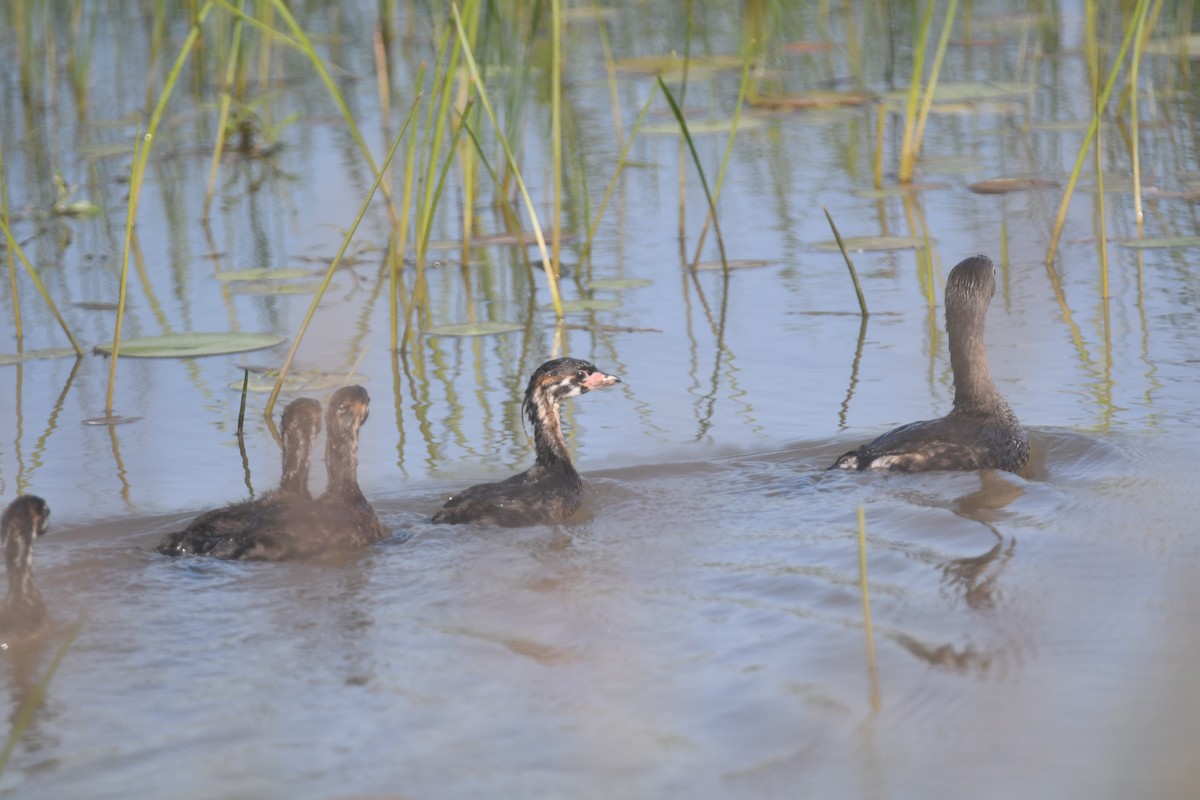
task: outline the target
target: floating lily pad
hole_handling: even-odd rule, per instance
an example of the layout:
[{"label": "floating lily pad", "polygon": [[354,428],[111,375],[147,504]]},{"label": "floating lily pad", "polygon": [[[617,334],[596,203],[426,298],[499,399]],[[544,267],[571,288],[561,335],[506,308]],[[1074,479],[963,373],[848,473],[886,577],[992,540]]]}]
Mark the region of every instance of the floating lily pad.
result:
[{"label": "floating lily pad", "polygon": [[[684,61],[680,56],[672,54],[653,56],[641,56],[619,59],[614,64],[617,71],[651,75],[661,73],[673,73],[682,72]],[[692,58],[689,64],[689,71],[718,70],[729,70],[740,69],[744,63],[740,57],[728,55],[702,58]]]},{"label": "floating lily pad", "polygon": [[72,304],[76,307],[84,310],[97,311],[114,311],[118,309],[118,304],[114,302],[100,301],[81,301]]},{"label": "floating lily pad", "polygon": [[[269,333],[205,332],[193,332],[126,339],[121,342],[119,352],[122,357],[147,358],[182,358],[235,353],[274,347],[284,341],[284,337]],[[94,347],[96,352],[105,355],[111,354],[111,343]]]},{"label": "floating lily pad", "polygon": [[854,190],[853,195],[860,197],[874,199],[908,195],[925,191],[936,190],[943,190],[949,188],[948,184],[940,182],[921,182],[919,183],[895,184],[876,189],[868,189]]},{"label": "floating lily pad", "polygon": [[53,213],[60,216],[87,218],[98,215],[101,211],[100,206],[88,200],[78,200],[65,203],[56,203],[52,209]]},{"label": "floating lily pad", "polygon": [[1038,189],[1056,188],[1059,184],[1052,180],[1036,178],[994,178],[976,182],[969,185],[969,190],[975,193],[984,194],[1001,194]]},{"label": "floating lily pad", "polygon": [[[602,311],[615,309],[620,306],[620,301],[609,299],[577,299],[579,300],[563,301],[562,308],[565,313],[585,311]],[[553,310],[553,304],[548,304],[543,307],[548,310]]]},{"label": "floating lily pad", "polygon": [[20,354],[0,354],[0,366],[19,363],[26,361],[67,357],[76,355],[75,350],[69,347],[55,347],[26,351]]},{"label": "floating lily pad", "polygon": [[218,280],[235,282],[240,281],[256,281],[289,280],[299,278],[309,277],[313,274],[312,270],[300,268],[254,268],[250,269],[218,271],[215,276]]},{"label": "floating lily pad", "polygon": [[[733,129],[733,118],[728,119],[688,121],[688,132],[693,136],[711,134],[727,134]],[[676,121],[645,125],[640,132],[647,135],[678,135],[683,132]],[[738,123],[738,131],[759,129],[765,125],[765,121],[760,118],[742,116]]]},{"label": "floating lily pad", "polygon": [[858,106],[874,101],[875,95],[857,91],[815,91],[794,95],[759,95],[748,101],[752,107],[783,111],[790,111],[814,109],[823,109]]},{"label": "floating lily pad", "polygon": [[[235,285],[235,291],[240,294],[257,295],[286,295],[313,294],[319,291],[322,285],[322,281],[307,281],[295,283],[261,282],[253,282],[239,283]],[[336,291],[338,286],[331,284],[326,291]]]},{"label": "floating lily pad", "polygon": [[[282,391],[293,393],[321,391],[342,386],[346,381],[346,375],[321,372],[314,370],[297,371],[292,369],[282,383]],[[266,370],[252,370],[247,380],[246,387],[248,392],[264,393],[273,391],[279,372],[276,368]],[[241,392],[243,384],[242,378],[228,384],[228,388]],[[366,376],[355,373],[355,381],[367,381]]]},{"label": "floating lily pad", "polygon": [[[736,270],[757,268],[769,265],[771,262],[767,260],[745,259],[740,260],[727,260],[728,270]],[[701,262],[696,265],[696,269],[700,271],[721,271],[725,268],[722,264],[720,260]]]},{"label": "floating lily pad", "polygon": [[524,330],[524,325],[514,323],[482,321],[474,322],[440,325],[429,328],[424,333],[431,336],[458,336],[462,337],[495,335],[509,333]]},{"label": "floating lily pad", "polygon": [[1167,56],[1196,58],[1200,56],[1200,34],[1193,34],[1186,37],[1178,37],[1154,39],[1148,42],[1142,50],[1146,55]]},{"label": "floating lily pad", "polygon": [[1137,239],[1127,239],[1119,240],[1119,244],[1124,247],[1138,249],[1149,249],[1195,247],[1200,245],[1200,236],[1179,236],[1175,237],[1164,237]]},{"label": "floating lily pad", "polygon": [[[1018,95],[1031,93],[1035,88],[1033,84],[1013,81],[997,81],[995,82],[975,82],[939,83],[934,93],[934,104],[942,103],[985,100],[1006,99]],[[905,105],[909,97],[907,89],[891,91],[883,95],[890,105]]]},{"label": "floating lily pad", "polygon": [[82,420],[83,424],[91,426],[107,426],[127,424],[141,420],[143,417],[128,417],[116,415],[101,416],[103,417],[90,418]]},{"label": "floating lily pad", "polygon": [[[861,252],[882,251],[905,249],[914,249],[924,245],[924,239],[917,237],[893,236],[864,236],[860,237],[843,237],[843,242],[847,251]],[[823,250],[839,251],[840,249],[836,240],[829,240],[813,243],[816,248]]]},{"label": "floating lily pad", "polygon": [[645,287],[653,284],[653,280],[638,278],[602,278],[591,281],[590,288],[594,290],[619,290]]}]

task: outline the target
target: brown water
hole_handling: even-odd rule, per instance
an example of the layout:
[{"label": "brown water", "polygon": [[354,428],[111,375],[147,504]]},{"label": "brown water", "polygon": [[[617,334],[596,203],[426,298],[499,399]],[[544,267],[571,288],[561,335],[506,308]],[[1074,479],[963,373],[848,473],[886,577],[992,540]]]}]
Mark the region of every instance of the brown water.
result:
[{"label": "brown water", "polygon": [[[93,356],[0,367],[0,495],[38,492],[53,506],[52,533],[37,544],[37,578],[59,628],[39,646],[3,655],[0,676],[10,722],[72,622],[85,622],[0,781],[0,797],[891,797],[1194,797],[1200,792],[1197,610],[1196,374],[1199,279],[1194,248],[1137,251],[1108,243],[1109,300],[1102,300],[1095,194],[1077,196],[1053,273],[1042,264],[1060,190],[991,197],[966,190],[975,179],[1015,175],[1066,176],[1083,134],[1037,125],[1085,117],[1087,76],[1076,51],[1080,19],[1066,11],[1053,22],[1066,40],[1037,63],[1029,103],[978,103],[931,119],[920,177],[946,185],[909,198],[869,199],[875,109],[761,116],[762,127],[739,133],[720,203],[729,256],[769,260],[762,268],[691,275],[679,266],[676,138],[642,136],[589,265],[570,268],[566,298],[616,298],[616,309],[571,314],[566,350],[622,377],[622,385],[572,401],[566,419],[590,498],[578,524],[517,530],[432,526],[427,518],[458,487],[525,468],[532,456],[519,422],[520,391],[534,366],[557,353],[543,279],[531,306],[526,266],[510,248],[482,248],[464,271],[453,258],[431,272],[427,326],[476,318],[524,322],[523,332],[475,339],[419,338],[406,362],[392,361],[379,251],[388,230],[381,210],[359,232],[360,258],[337,277],[299,354],[305,368],[358,372],[374,403],[362,442],[361,483],[393,537],[365,551],[314,563],[248,564],[158,557],[152,545],[200,511],[275,485],[279,454],[251,395],[245,468],[233,436],[242,363],[277,365],[284,352],[119,363],[116,411],[142,421],[110,429],[80,424],[102,411],[108,362]],[[305,82],[273,112],[302,111],[271,160],[226,159],[210,238],[199,224],[212,125],[193,98],[181,100],[149,175],[138,232],[146,272],[132,276],[127,335],[229,328],[294,334],[311,297],[241,294],[213,277],[218,269],[326,265],[370,182],[317,85]],[[115,300],[127,159],[89,156],[85,144],[131,139],[149,32],[129,16],[121,80],[97,81],[82,122],[59,81],[25,106],[15,74],[0,79],[0,127],[16,231],[82,342],[110,339],[113,314],[72,304]],[[944,414],[953,396],[939,297],[950,266],[978,251],[1001,264],[986,333],[993,376],[1031,433],[1033,457],[1025,474],[864,475],[823,472],[839,453],[899,423]],[[1148,183],[1174,191],[1195,171],[1194,108],[1175,63],[1146,61],[1144,77],[1157,92],[1141,142]],[[618,153],[594,26],[572,27],[569,92],[594,212]],[[1009,7],[976,3],[977,24],[1001,43],[949,51],[943,81],[1012,80],[1037,29],[982,21]],[[920,250],[854,256],[873,314],[862,329],[842,257],[813,246],[831,238],[820,206],[827,206],[844,235],[930,233],[934,308]],[[361,81],[342,83],[367,122],[377,110],[369,8],[358,18],[311,17],[334,61]],[[626,9],[609,21],[618,57],[679,47],[682,25],[671,3]],[[769,62],[796,92],[851,73],[840,56],[781,55]],[[859,576],[856,511],[865,508],[879,703],[873,708]],[[45,217],[53,169],[107,210],[91,221]],[[530,101],[522,168],[544,210],[547,190],[542,104]],[[697,117],[733,108],[737,73],[693,75],[687,99]],[[1147,236],[1196,234],[1195,204],[1178,198],[1147,201]],[[30,285],[21,284],[27,349],[64,343]],[[709,10],[697,24],[697,48],[735,51],[736,12]],[[1133,236],[1131,195],[1111,192],[1103,208],[1109,237]],[[1128,177],[1128,155],[1115,127],[1103,139],[1107,183]],[[629,74],[617,82],[627,129],[653,81]],[[116,17],[99,23],[95,74],[113,74]],[[687,251],[693,249],[705,206],[694,174],[688,178]],[[814,39],[809,18],[788,12],[776,36]],[[863,62],[872,88],[887,89],[883,45]],[[618,276],[652,281],[638,288],[590,291],[591,280]],[[697,139],[706,167],[715,176],[725,141]],[[434,236],[452,239],[458,218],[451,198]],[[8,294],[0,305],[5,351],[14,351]],[[499,214],[483,208],[484,230],[500,230]],[[14,42],[2,34],[0,57],[12,64]],[[569,225],[580,228],[584,209],[569,205]]]}]

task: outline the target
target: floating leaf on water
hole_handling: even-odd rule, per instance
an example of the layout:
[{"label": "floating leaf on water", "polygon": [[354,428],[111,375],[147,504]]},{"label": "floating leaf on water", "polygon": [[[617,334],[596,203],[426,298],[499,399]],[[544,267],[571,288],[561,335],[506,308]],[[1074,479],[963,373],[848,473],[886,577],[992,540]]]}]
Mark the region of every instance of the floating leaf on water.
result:
[{"label": "floating leaf on water", "polygon": [[835,48],[834,42],[822,40],[816,41],[799,41],[787,42],[783,44],[783,50],[787,52],[800,54],[819,53],[827,52]]},{"label": "floating leaf on water", "polygon": [[440,325],[434,326],[424,331],[425,336],[457,336],[461,337],[499,335],[524,330],[524,326],[517,323],[494,322],[488,321],[472,322]]},{"label": "floating leaf on water", "polygon": [[969,190],[975,193],[984,194],[1001,194],[1038,189],[1055,188],[1059,185],[1056,181],[1037,178],[995,178],[976,182],[969,185]]},{"label": "floating leaf on water", "polygon": [[[934,104],[943,103],[986,100],[1009,99],[1017,95],[1032,93],[1035,88],[1034,84],[1014,81],[997,81],[995,82],[975,82],[939,83],[934,94]],[[901,89],[885,93],[884,97],[890,105],[906,106],[908,99],[908,89]]]},{"label": "floating leaf on water", "polygon": [[100,301],[80,301],[72,304],[73,306],[84,310],[95,311],[114,311],[118,309],[118,304],[114,302]]},{"label": "floating leaf on water", "polygon": [[[727,260],[729,270],[736,270],[757,268],[769,265],[771,262],[767,260],[755,259],[743,259],[739,260]],[[721,261],[711,261],[701,262],[696,265],[697,271],[722,271],[724,268]]]},{"label": "floating leaf on water", "polygon": [[313,274],[312,270],[301,268],[253,268],[238,270],[226,270],[217,272],[215,276],[218,280],[234,282],[239,281],[257,281],[286,280],[309,277]]},{"label": "floating leaf on water", "polygon": [[107,416],[95,416],[83,421],[84,425],[127,425],[131,422],[136,422],[143,418],[139,416],[121,416],[114,414],[110,414]]},{"label": "floating leaf on water", "polygon": [[[680,56],[673,54],[655,56],[638,56],[619,59],[613,63],[616,71],[652,75],[662,73],[682,72],[684,61]],[[712,56],[704,58],[692,58],[689,64],[689,71],[718,70],[729,70],[740,69],[744,63],[740,57],[729,55],[727,56]]]},{"label": "floating leaf on water", "polygon": [[1200,236],[1179,236],[1175,237],[1165,237],[1119,240],[1118,244],[1124,247],[1138,249],[1149,249],[1195,247],[1200,245]]},{"label": "floating leaf on water", "polygon": [[[562,308],[564,312],[599,311],[612,310],[620,307],[620,302],[612,299],[576,299],[578,300],[562,301]],[[548,304],[542,307],[547,310],[553,310],[553,304]]]},{"label": "floating leaf on water", "polygon": [[[123,357],[146,358],[182,358],[225,354],[257,350],[275,346],[284,341],[284,337],[269,333],[212,332],[193,332],[126,339],[121,341],[119,353]],[[94,347],[95,352],[105,355],[111,354],[111,343]]]},{"label": "floating leaf on water", "polygon": [[84,218],[92,217],[97,215],[101,212],[101,208],[96,204],[87,200],[77,200],[66,203],[57,203],[53,206],[52,210],[54,214],[61,216]]},{"label": "floating leaf on water", "polygon": [[[240,294],[255,295],[284,295],[313,294],[319,291],[321,287],[321,281],[308,281],[299,283],[255,282],[236,283],[233,290]],[[337,286],[331,284],[326,291],[333,292],[337,291]]]},{"label": "floating leaf on water", "polygon": [[1147,42],[1143,49],[1144,54],[1149,55],[1175,57],[1184,56],[1191,58],[1200,58],[1200,34],[1193,34],[1185,37],[1158,38]]},{"label": "floating leaf on water", "polygon": [[[291,393],[306,392],[317,392],[342,386],[346,381],[346,375],[321,372],[316,370],[300,371],[293,370],[289,372],[282,385],[282,391]],[[279,372],[276,368],[251,370],[251,374],[246,383],[247,392],[266,393],[273,391]],[[241,392],[244,380],[239,379],[228,384],[228,388]],[[367,377],[357,373],[353,376],[356,381],[367,381]]]},{"label": "floating leaf on water", "polygon": [[751,106],[773,110],[787,111],[836,108],[858,106],[871,102],[876,98],[873,94],[857,91],[814,91],[795,95],[780,95],[762,94],[747,101]]},{"label": "floating leaf on water", "polygon": [[[859,237],[842,237],[847,251],[859,252],[882,251],[918,248],[924,246],[924,240],[919,237],[891,236],[863,236]],[[814,247],[822,250],[839,251],[839,246],[836,240],[829,240],[814,243]]]},{"label": "floating leaf on water", "polygon": [[653,284],[653,280],[638,278],[602,278],[591,281],[590,288],[594,290],[619,290],[645,287]]},{"label": "floating leaf on water", "polygon": [[46,348],[27,351],[21,354],[0,354],[0,366],[21,363],[25,361],[67,357],[76,355],[75,350],[69,347],[58,347],[54,348]]},{"label": "floating leaf on water", "polygon": [[874,199],[908,195],[925,191],[950,189],[948,184],[940,182],[921,182],[919,183],[895,184],[876,189],[866,189],[856,190],[852,193],[859,197]]},{"label": "floating leaf on water", "polygon": [[[691,135],[720,134],[727,134],[733,129],[733,118],[728,119],[687,121],[688,130]],[[641,134],[652,135],[680,135],[682,130],[676,121],[646,125],[641,130]],[[742,116],[738,123],[738,131],[752,130],[761,128],[766,124],[762,118]]]}]

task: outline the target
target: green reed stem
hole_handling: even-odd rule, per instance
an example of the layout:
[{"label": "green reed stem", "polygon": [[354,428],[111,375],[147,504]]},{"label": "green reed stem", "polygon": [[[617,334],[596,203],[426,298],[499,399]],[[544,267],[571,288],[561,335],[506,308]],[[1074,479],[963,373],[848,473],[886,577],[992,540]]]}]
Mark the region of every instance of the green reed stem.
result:
[{"label": "green reed stem", "polygon": [[865,508],[860,505],[857,509],[860,588],[863,609],[866,644],[867,663],[871,682],[870,701],[873,712],[878,713],[881,705],[878,678],[878,670],[874,645],[872,618],[869,595],[865,517]]},{"label": "green reed stem", "polygon": [[907,182],[911,179],[915,170],[915,163],[922,146],[924,130],[934,98],[945,53],[957,9],[957,0],[950,0],[943,23],[943,27],[928,82],[924,89],[921,105],[916,124],[916,129],[911,145],[911,149],[904,154],[906,162],[902,162],[901,172],[908,177],[902,177],[902,181]]},{"label": "green reed stem", "polygon": [[561,323],[564,313],[558,283],[558,276],[555,266],[551,260],[532,200],[518,168],[510,146],[497,119],[480,76],[473,53],[467,41],[456,2],[451,2],[451,10],[464,57],[480,98],[481,103],[493,126],[506,158],[506,162],[516,181],[527,211],[538,245],[557,320]]},{"label": "green reed stem", "polygon": [[[16,258],[11,244],[7,248],[7,257],[10,291],[13,306],[14,328],[18,354],[23,353],[23,331],[19,292],[16,276]],[[0,222],[4,223],[7,232],[7,224],[10,219],[6,174],[3,152],[3,143],[0,141]]]},{"label": "green reed stem", "polygon": [[[1053,262],[1064,226],[1068,207],[1088,152],[1099,128],[1102,110],[1106,107],[1117,77],[1130,45],[1138,29],[1138,25],[1129,26],[1116,59],[1114,61],[1087,132],[1082,143],[1059,209],[1045,261],[1048,266]],[[1145,14],[1145,8],[1150,0],[1139,0],[1134,14],[1141,16]]]},{"label": "green reed stem", "polygon": [[664,94],[679,125],[697,170],[708,204],[720,253],[721,262],[724,271],[728,272],[728,264],[725,247],[713,196],[711,192],[696,149],[683,114],[674,97],[660,75],[656,78],[660,88]]},{"label": "green reed stem", "polygon": [[241,390],[240,401],[236,433],[238,437],[243,436],[245,412],[247,402],[249,369],[244,369],[243,385]]},{"label": "green reed stem", "polygon": [[288,353],[282,365],[264,410],[264,416],[269,420],[295,355],[319,304],[333,277],[358,227],[365,215],[372,199],[382,183],[387,169],[418,107],[421,98],[418,94],[400,131],[393,142],[385,160],[380,168],[375,169],[375,178],[371,188],[345,236],[339,249],[332,261],[313,299]]},{"label": "green reed stem", "polygon": [[232,102],[232,89],[238,66],[243,28],[243,20],[244,0],[238,0],[238,15],[234,17],[231,45],[222,88],[216,135],[204,205],[202,219],[208,219],[212,200],[215,192],[219,164],[225,145],[229,112]]},{"label": "green reed stem", "polygon": [[131,172],[130,186],[120,276],[116,319],[110,357],[108,382],[106,394],[105,417],[113,417],[113,398],[115,389],[116,369],[119,356],[120,341],[126,303],[128,276],[132,238],[146,165],[145,155],[151,147],[152,136],[149,132],[143,137],[139,131],[135,143]]},{"label": "green reed stem", "polygon": [[[1134,212],[1138,238],[1142,238],[1144,216],[1143,212],[1140,165],[1138,85],[1139,70],[1144,44],[1144,34],[1149,8],[1149,4],[1142,4],[1136,17],[1134,52],[1130,65],[1129,82],[1131,89],[1131,156],[1134,187]],[[1161,0],[1156,0],[1155,9],[1159,7]]]},{"label": "green reed stem", "polygon": [[28,260],[19,244],[14,237],[5,219],[0,217],[0,227],[6,240],[10,255],[14,255],[22,264],[38,291],[48,306],[71,343],[77,355],[83,355],[82,349],[72,333],[38,274]]},{"label": "green reed stem", "polygon": [[562,115],[561,111],[562,99],[562,25],[561,12],[562,0],[551,0],[551,67],[550,71],[551,123],[552,197],[551,222],[551,258],[557,276],[560,268],[562,197],[563,182],[562,165]]},{"label": "green reed stem", "polygon": [[864,318],[870,315],[865,301],[865,297],[853,263],[847,251],[839,231],[827,209],[828,208],[821,207],[829,223],[849,271],[860,307],[861,313]]},{"label": "green reed stem", "polygon": [[903,183],[911,180],[915,159],[915,155],[913,147],[916,133],[917,112],[923,73],[926,45],[935,4],[934,0],[929,0],[925,7],[925,13],[914,46],[912,74],[906,103],[904,131],[901,148],[901,164],[898,175],[899,181]]},{"label": "green reed stem", "polygon": [[[410,136],[406,151],[404,171],[400,196],[402,200],[399,219],[394,239],[393,255],[389,269],[390,281],[390,295],[389,306],[391,313],[391,350],[396,353],[402,345],[398,337],[399,327],[399,309],[397,304],[401,287],[400,272],[407,243],[408,228],[412,209],[412,189],[415,173],[416,136]],[[415,86],[423,86],[426,67],[423,62],[419,67]],[[408,307],[406,302],[406,318]]]},{"label": "green reed stem", "polygon": [[[453,47],[450,46],[451,32],[448,27],[440,43],[433,80],[435,90],[436,104],[431,105],[426,122],[424,146],[421,151],[426,160],[424,165],[423,196],[417,207],[417,229],[422,232],[431,227],[436,205],[434,194],[435,176],[438,170],[440,153],[447,122],[453,108],[452,91],[461,48],[456,40]],[[418,268],[423,269],[427,238],[419,236],[415,244]]]}]

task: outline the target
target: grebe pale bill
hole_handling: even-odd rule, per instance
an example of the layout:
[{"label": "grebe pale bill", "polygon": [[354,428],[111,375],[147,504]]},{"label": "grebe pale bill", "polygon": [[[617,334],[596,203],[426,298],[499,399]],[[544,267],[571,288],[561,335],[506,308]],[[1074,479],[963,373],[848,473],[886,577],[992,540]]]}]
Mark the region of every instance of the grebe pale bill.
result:
[{"label": "grebe pale bill", "polygon": [[34,540],[46,532],[50,511],[46,502],[38,496],[23,494],[10,503],[0,517],[8,584],[6,596],[0,610],[0,649],[38,637],[48,626],[48,616],[44,601],[34,582],[32,549]]},{"label": "grebe pale bill", "polygon": [[1027,463],[1029,451],[1027,436],[1011,408],[998,391],[990,376],[984,344],[984,331],[987,308],[995,292],[995,270],[991,259],[983,254],[963,259],[950,273],[945,287],[945,312],[955,392],[952,410],[942,418],[911,423],[892,430],[866,445],[842,455],[829,469],[881,469],[898,471],[965,470],[992,468],[1017,472]]},{"label": "grebe pale bill", "polygon": [[532,427],[536,457],[535,464],[529,469],[503,481],[472,486],[451,497],[432,518],[435,523],[486,523],[509,527],[561,523],[570,518],[582,502],[583,481],[574,468],[561,429],[560,404],[562,400],[620,382],[620,378],[600,372],[593,363],[571,358],[561,358],[545,362],[531,376],[522,405],[522,411]]},{"label": "grebe pale bill", "polygon": [[299,398],[288,404],[281,417],[282,461],[280,486],[265,493],[257,499],[239,502],[201,514],[192,521],[185,530],[169,534],[158,545],[158,551],[169,556],[188,553],[205,554],[218,544],[222,537],[238,534],[251,526],[264,509],[271,505],[287,502],[311,500],[308,483],[312,445],[321,428],[321,408],[318,401],[308,398]]}]

